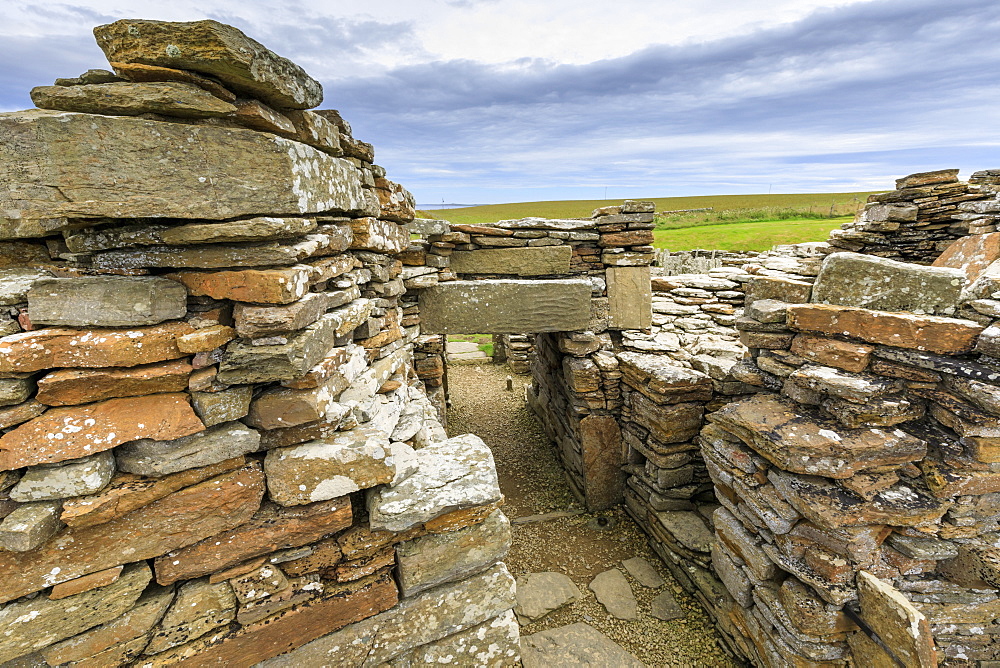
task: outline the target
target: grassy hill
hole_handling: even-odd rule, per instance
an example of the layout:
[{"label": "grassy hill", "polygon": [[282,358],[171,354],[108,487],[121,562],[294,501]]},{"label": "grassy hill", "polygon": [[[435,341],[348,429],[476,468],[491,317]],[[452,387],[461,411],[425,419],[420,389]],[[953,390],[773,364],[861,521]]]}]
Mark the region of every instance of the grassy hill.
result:
[{"label": "grassy hill", "polygon": [[[828,232],[851,218],[863,205],[870,192],[851,193],[730,195],[657,198],[642,198],[654,201],[657,210],[655,240],[656,247],[674,250],[688,250],[698,248],[732,250],[765,250],[776,244],[826,240]],[[420,216],[445,220],[461,224],[487,224],[502,220],[530,217],[559,218],[587,218],[595,208],[619,204],[622,200],[567,200],[500,204],[419,212]]]}]

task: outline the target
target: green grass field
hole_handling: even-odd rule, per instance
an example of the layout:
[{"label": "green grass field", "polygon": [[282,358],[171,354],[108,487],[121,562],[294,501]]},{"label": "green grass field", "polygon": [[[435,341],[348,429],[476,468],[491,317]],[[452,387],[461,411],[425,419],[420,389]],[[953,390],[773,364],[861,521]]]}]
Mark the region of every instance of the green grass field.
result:
[{"label": "green grass field", "polygon": [[[697,249],[740,250],[766,250],[775,245],[826,240],[829,232],[852,218],[867,199],[868,192],[852,193],[737,195],[653,198],[657,210],[654,246],[674,251]],[[595,208],[619,204],[621,200],[570,200],[515,203],[419,212],[419,216],[436,218],[460,224],[488,224],[502,220],[529,217],[560,218],[587,218]],[[711,208],[707,210],[673,213],[662,213],[681,210]]]},{"label": "green grass field", "polygon": [[[657,211],[704,208],[712,207],[716,214],[726,211],[758,209],[791,209],[808,214],[829,216],[832,210],[835,215],[853,214],[870,193],[852,193],[728,195],[655,198],[641,198],[655,202]],[[461,224],[481,224],[533,216],[549,218],[571,218],[588,217],[595,208],[620,204],[622,199],[610,200],[577,200],[512,203],[419,212],[420,217],[435,218]]]},{"label": "green grass field", "polygon": [[833,218],[743,222],[692,226],[686,228],[654,230],[654,246],[674,251],[699,249],[765,251],[775,245],[799,243],[826,240],[830,231],[839,227],[841,223],[852,220],[851,216]]}]

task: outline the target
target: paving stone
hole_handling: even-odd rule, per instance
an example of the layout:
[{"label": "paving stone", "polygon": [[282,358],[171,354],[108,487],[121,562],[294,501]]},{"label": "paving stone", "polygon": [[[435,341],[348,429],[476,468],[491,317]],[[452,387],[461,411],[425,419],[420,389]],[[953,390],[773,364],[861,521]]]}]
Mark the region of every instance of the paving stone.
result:
[{"label": "paving stone", "polygon": [[580,622],[522,637],[521,642],[522,662],[525,668],[547,668],[551,666],[613,666],[625,668],[643,668],[644,664],[613,642],[609,638],[586,623]]},{"label": "paving stone", "polygon": [[55,463],[110,449],[118,445],[139,439],[152,438],[162,440],[181,438],[204,430],[204,426],[191,409],[186,394],[168,393],[139,397],[117,398],[87,405],[54,408],[0,436],[0,470],[9,470],[33,465]]},{"label": "paving stone", "polygon": [[540,619],[549,613],[562,607],[580,600],[582,594],[574,582],[566,574],[554,572],[527,573],[518,578],[516,584],[516,599],[517,603],[514,610],[517,615],[533,621]]},{"label": "paving stone", "polygon": [[512,539],[510,522],[501,511],[496,510],[482,522],[458,530],[423,536],[397,544],[395,549],[398,578],[402,595],[408,597],[444,583],[460,580],[485,569],[502,560],[510,548]]},{"label": "paving stone", "polygon": [[269,483],[269,493],[272,500],[284,506],[300,505],[342,496],[378,485],[401,481],[416,470],[418,461],[411,447],[400,443],[390,444],[388,434],[364,426],[328,438],[286,448],[268,450],[264,464]]},{"label": "paving stone", "polygon": [[256,451],[260,442],[260,434],[235,421],[217,425],[192,435],[170,440],[141,439],[132,441],[116,449],[115,454],[118,468],[126,472],[143,476],[158,477],[193,468],[203,467]]},{"label": "paving stone", "polygon": [[618,619],[633,620],[638,619],[638,605],[627,579],[618,569],[611,569],[598,575],[588,586],[594,593],[597,599],[607,610],[610,615]]},{"label": "paving stone", "polygon": [[657,619],[664,621],[669,621],[684,617],[685,613],[676,601],[670,592],[665,591],[655,597],[650,604],[650,614]]},{"label": "paving stone", "polygon": [[665,582],[656,569],[650,562],[641,557],[633,557],[622,561],[622,565],[625,567],[626,571],[642,585],[649,588],[660,588]]},{"label": "paving stone", "polygon": [[494,503],[501,498],[493,456],[489,448],[476,435],[466,434],[435,445],[430,445],[417,451],[417,471],[395,486],[369,492],[368,503],[371,528],[377,530],[402,531],[451,511]]},{"label": "paving stone", "polygon": [[961,291],[967,280],[962,270],[941,266],[930,267],[863,254],[842,252],[828,255],[824,260],[813,288],[812,299],[813,303],[830,304],[879,310],[952,315],[957,307]]},{"label": "paving stone", "polygon": [[94,31],[98,44],[111,62],[144,64],[197,72],[215,77],[232,90],[244,93],[277,108],[304,109],[317,106],[322,100],[322,86],[301,68],[290,61],[275,54],[233,27],[214,21],[175,22],[123,19],[110,24],[99,26]]},{"label": "paving stone", "polygon": [[108,622],[128,611],[135,603],[151,578],[150,568],[142,562],[129,566],[118,580],[110,585],[73,596],[57,600],[38,598],[10,603],[0,609],[0,627],[5,628],[4,641],[0,648],[0,662],[6,662],[77,634],[91,627]]},{"label": "paving stone", "polygon": [[0,522],[0,548],[17,552],[28,552],[43,544],[63,526],[59,519],[60,505],[57,501],[42,501],[18,506]]},{"label": "paving stone", "polygon": [[59,535],[59,540],[50,541],[37,548],[24,552],[0,552],[0,572],[18,572],[18,579],[6,578],[0,581],[0,600],[8,601],[58,583],[134,560],[150,559],[246,522],[258,508],[264,493],[264,476],[256,467],[248,466],[180,490],[119,518],[96,526],[64,529]]},{"label": "paving stone", "polygon": [[208,118],[224,116],[237,111],[234,106],[197,86],[179,82],[151,82],[145,83],[123,82],[69,86],[38,86],[31,90],[32,101],[38,108],[74,112],[127,116],[151,113],[184,118]]},{"label": "paving stone", "polygon": [[55,500],[97,493],[109,483],[115,471],[115,459],[113,453],[105,451],[91,456],[66,461],[55,464],[30,467],[25,471],[20,480],[10,491],[10,496],[13,500],[25,503],[35,501]]}]

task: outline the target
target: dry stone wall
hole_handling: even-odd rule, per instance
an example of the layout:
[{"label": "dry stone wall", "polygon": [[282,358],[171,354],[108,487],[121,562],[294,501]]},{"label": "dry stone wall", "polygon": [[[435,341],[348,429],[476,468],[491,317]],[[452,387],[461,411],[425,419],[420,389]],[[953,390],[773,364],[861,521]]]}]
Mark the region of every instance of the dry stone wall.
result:
[{"label": "dry stone wall", "polygon": [[4,308],[0,341],[0,663],[7,665],[429,665],[445,658],[457,664],[503,666],[519,663],[512,579],[502,562],[511,541],[491,453],[475,435],[447,438],[434,403],[433,341],[419,335],[419,315],[403,295],[429,273],[407,261],[413,199],[375,164],[373,147],[352,137],[349,124],[334,110],[311,111],[322,100],[321,87],[301,69],[229,26],[210,21],[175,23],[127,20],[94,30],[115,71],[96,70],[31,91],[39,109],[0,115],[0,159],[6,179],[0,195],[0,294]]}]

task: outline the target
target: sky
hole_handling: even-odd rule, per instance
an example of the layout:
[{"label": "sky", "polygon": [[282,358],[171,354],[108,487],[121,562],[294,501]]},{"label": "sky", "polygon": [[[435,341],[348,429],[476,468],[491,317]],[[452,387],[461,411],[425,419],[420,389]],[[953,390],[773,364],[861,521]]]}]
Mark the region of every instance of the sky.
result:
[{"label": "sky", "polygon": [[0,14],[0,112],[30,108],[29,89],[108,64],[91,36],[93,26],[122,18],[193,20],[209,18],[234,25],[281,55],[294,60],[324,85],[324,108],[337,108],[353,127],[355,137],[375,144],[376,161],[423,203],[486,203],[568,199],[601,199],[779,192],[836,192],[892,189],[894,179],[912,172],[959,167],[966,178],[976,169],[1000,167],[1000,5],[994,0],[621,0],[610,2],[570,0],[180,0],[162,3],[85,0],[67,3],[2,0]]}]

